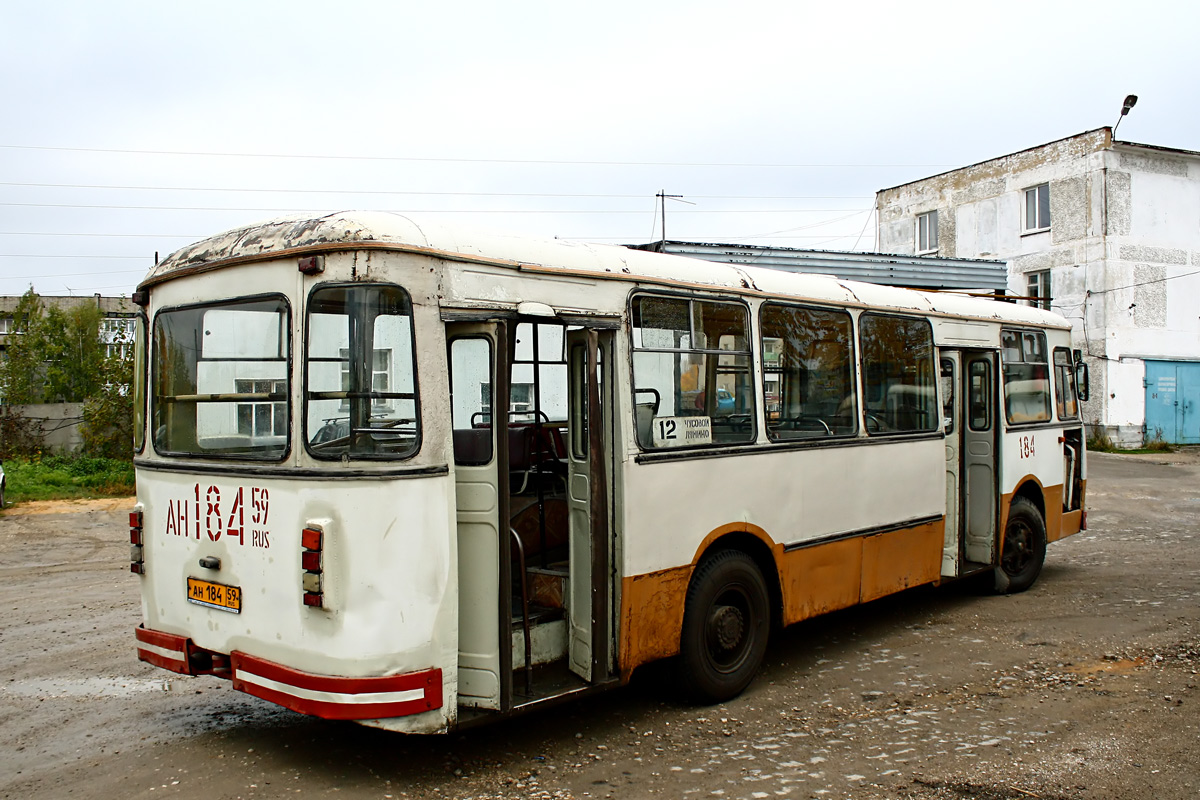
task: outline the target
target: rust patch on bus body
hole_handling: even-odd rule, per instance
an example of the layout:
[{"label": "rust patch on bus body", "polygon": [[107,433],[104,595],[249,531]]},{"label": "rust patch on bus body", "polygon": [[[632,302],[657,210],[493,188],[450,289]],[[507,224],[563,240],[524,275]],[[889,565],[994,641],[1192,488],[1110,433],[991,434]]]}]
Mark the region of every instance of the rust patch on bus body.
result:
[{"label": "rust patch on bus body", "polygon": [[622,582],[620,654],[619,658],[622,681],[627,681],[636,667],[654,660],[678,655],[687,590],[693,569],[700,559],[718,539],[731,534],[748,534],[760,540],[770,550],[778,572],[782,547],[776,544],[762,528],[746,522],[736,522],[720,526],[708,533],[697,548],[690,563],[682,566],[624,578]]},{"label": "rust patch on bus body", "polygon": [[941,557],[945,522],[941,520],[895,531],[858,536],[789,551],[784,554],[783,573],[787,576],[784,588],[784,623],[789,624],[832,611],[848,607],[912,587],[937,581],[940,576]]},{"label": "rust patch on bus body", "polygon": [[940,575],[945,523],[943,519],[914,527],[877,534],[863,538],[861,602],[865,602],[912,587],[937,581]]},{"label": "rust patch on bus body", "polygon": [[782,572],[786,577],[782,587],[784,600],[783,618],[784,624],[791,624],[824,613],[854,605],[859,601],[862,559],[862,537],[855,537],[784,552]]},{"label": "rust patch on bus body", "polygon": [[678,654],[685,599],[692,569],[691,564],[624,578],[622,582],[621,610],[621,628],[619,666],[622,682],[628,681],[634,669],[644,663]]}]

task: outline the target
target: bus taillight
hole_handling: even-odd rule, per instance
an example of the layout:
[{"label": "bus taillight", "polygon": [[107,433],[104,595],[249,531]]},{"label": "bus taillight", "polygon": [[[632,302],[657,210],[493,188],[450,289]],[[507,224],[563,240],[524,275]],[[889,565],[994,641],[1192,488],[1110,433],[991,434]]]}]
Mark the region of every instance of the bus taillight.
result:
[{"label": "bus taillight", "polygon": [[129,512],[130,538],[130,545],[131,572],[137,574],[145,574],[143,539],[143,511],[138,509]]},{"label": "bus taillight", "polygon": [[302,529],[302,577],[303,601],[306,606],[323,607],[323,581],[322,566],[323,530],[319,527],[314,525]]}]

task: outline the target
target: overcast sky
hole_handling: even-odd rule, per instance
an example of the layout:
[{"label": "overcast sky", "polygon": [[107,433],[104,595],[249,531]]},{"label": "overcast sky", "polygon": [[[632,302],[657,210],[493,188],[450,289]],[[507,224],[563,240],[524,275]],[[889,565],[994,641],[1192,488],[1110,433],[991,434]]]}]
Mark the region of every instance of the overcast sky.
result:
[{"label": "overcast sky", "polygon": [[210,0],[192,3],[67,0],[32,3],[0,2],[0,293],[128,294],[160,255],[227,228],[295,212],[361,208],[405,211],[487,228],[611,243],[645,242],[661,236],[654,194],[664,190],[693,204],[667,200],[668,238],[848,250],[874,249],[873,195],[876,190],[1113,123],[1128,92],[1141,99],[1119,130],[1120,139],[1200,151],[1200,12],[1195,2],[866,2],[604,2],[269,2]]}]

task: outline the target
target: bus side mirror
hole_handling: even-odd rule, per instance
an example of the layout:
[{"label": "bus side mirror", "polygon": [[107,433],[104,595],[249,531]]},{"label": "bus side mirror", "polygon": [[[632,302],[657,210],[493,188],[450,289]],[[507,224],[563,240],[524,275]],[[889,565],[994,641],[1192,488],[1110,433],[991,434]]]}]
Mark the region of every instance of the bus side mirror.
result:
[{"label": "bus side mirror", "polygon": [[1087,401],[1090,395],[1089,386],[1089,376],[1088,365],[1082,361],[1080,351],[1075,351],[1076,362],[1074,367],[1077,386],[1077,394],[1080,401]]}]

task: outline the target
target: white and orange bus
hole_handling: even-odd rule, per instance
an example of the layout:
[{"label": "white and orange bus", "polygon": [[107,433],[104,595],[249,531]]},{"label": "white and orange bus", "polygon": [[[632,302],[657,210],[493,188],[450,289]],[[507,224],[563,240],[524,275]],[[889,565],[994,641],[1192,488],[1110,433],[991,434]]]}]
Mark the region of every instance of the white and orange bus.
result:
[{"label": "white and orange bus", "polygon": [[139,658],[179,674],[223,676],[237,689],[297,711],[408,732],[440,732],[624,683],[640,664],[675,657],[681,686],[701,701],[721,701],[742,692],[759,668],[771,629],[924,584],[988,572],[999,592],[1023,591],[1037,579],[1048,543],[1084,528],[1085,452],[1078,403],[1087,378],[1063,318],[1036,308],[599,246],[471,233],[420,224],[397,214],[360,212],[275,221],[230,231],[182,249],[155,266],[134,297],[143,310],[135,394],[138,504],[131,516],[131,567],[141,584],[143,623],[135,632]]}]

